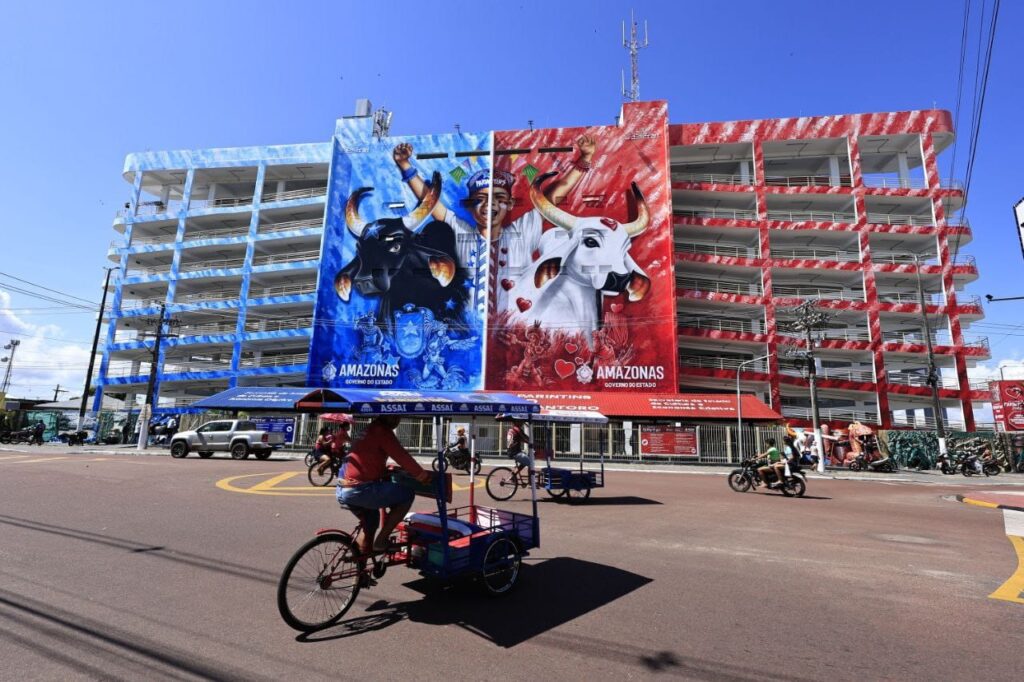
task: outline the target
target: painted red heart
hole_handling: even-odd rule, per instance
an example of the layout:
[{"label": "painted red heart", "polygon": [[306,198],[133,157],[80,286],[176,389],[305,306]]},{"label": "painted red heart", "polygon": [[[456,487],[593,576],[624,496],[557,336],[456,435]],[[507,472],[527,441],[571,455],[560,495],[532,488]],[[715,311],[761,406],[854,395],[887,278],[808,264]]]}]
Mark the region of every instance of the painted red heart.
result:
[{"label": "painted red heart", "polygon": [[573,343],[566,343],[564,347],[566,351],[570,354],[575,354],[579,348],[577,344]]},{"label": "painted red heart", "polygon": [[511,280],[507,279],[502,279],[500,283],[503,289],[507,291],[514,287],[515,283]]},{"label": "painted red heart", "polygon": [[522,313],[528,310],[532,307],[532,301],[521,297],[516,300],[517,306]]},{"label": "painted red heart", "polygon": [[622,311],[624,307],[622,303],[614,303],[610,305],[610,310],[615,313],[618,313]]},{"label": "painted red heart", "polygon": [[499,251],[503,254],[507,254],[508,252],[508,248],[506,247],[502,247]]},{"label": "painted red heart", "polygon": [[503,267],[506,265],[506,261],[504,260],[499,260],[498,262],[499,266]]},{"label": "painted red heart", "polygon": [[585,360],[581,357],[575,357],[574,360],[577,366],[582,366],[585,362]]},{"label": "painted red heart", "polygon": [[575,367],[573,363],[565,360],[560,359],[555,362],[554,368],[559,377],[563,379],[567,378],[575,373]]}]

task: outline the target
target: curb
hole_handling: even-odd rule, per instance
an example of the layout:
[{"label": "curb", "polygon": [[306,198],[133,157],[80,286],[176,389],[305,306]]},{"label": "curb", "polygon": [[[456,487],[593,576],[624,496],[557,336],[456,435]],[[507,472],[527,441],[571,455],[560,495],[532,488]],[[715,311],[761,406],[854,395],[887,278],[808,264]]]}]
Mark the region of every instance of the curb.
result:
[{"label": "curb", "polygon": [[967,504],[980,507],[992,509],[998,509],[1024,512],[1024,507],[990,502],[971,498],[965,495],[956,494],[956,499],[961,502]]}]

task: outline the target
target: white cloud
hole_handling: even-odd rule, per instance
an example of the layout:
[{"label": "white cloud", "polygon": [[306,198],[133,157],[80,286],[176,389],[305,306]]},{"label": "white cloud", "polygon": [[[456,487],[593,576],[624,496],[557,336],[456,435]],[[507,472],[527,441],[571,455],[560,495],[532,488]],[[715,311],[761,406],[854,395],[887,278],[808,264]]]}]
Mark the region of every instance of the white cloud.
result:
[{"label": "white cloud", "polygon": [[998,380],[1001,378],[1008,380],[1024,380],[1024,360],[1009,358],[1000,360],[995,365],[990,362],[981,363],[974,367],[968,369],[968,374],[971,379],[977,379]]},{"label": "white cloud", "polygon": [[[61,395],[61,399],[81,395],[89,356],[89,347],[84,344],[61,340],[67,337],[64,331],[58,324],[33,324],[24,320],[13,311],[9,292],[0,289],[0,337],[3,345],[7,345],[12,338],[21,341],[15,353],[11,385],[7,394],[13,398],[37,398],[52,399],[54,389],[58,384],[70,392]],[[0,357],[10,356],[10,350],[2,350]],[[2,363],[0,371],[6,371],[6,363]]]}]

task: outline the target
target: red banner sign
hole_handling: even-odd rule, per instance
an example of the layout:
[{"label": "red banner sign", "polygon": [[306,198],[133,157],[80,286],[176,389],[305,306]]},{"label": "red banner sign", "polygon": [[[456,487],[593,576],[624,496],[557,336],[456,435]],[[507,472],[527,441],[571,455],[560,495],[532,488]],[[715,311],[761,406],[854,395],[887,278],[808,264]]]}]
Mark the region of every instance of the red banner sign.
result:
[{"label": "red banner sign", "polygon": [[1024,431],[1024,381],[1018,380],[1011,381],[994,381],[989,383],[992,393],[993,416],[999,431]]},{"label": "red banner sign", "polygon": [[678,426],[644,425],[640,427],[641,447],[642,455],[674,456],[693,457],[698,456],[697,426]]}]

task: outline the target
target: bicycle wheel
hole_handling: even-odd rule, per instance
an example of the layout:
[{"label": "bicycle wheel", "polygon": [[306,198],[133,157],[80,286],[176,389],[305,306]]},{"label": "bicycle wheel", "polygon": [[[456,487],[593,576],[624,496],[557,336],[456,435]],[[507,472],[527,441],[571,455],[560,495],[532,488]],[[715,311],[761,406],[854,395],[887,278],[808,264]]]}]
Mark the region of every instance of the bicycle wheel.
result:
[{"label": "bicycle wheel", "polygon": [[307,467],[308,467],[317,462],[320,456],[314,451],[309,451],[305,456],[304,460]]},{"label": "bicycle wheel", "polygon": [[519,484],[518,478],[510,468],[506,467],[497,467],[488,474],[486,481],[486,489],[489,495],[495,500],[502,501],[510,499],[517,491]]},{"label": "bicycle wheel", "polygon": [[324,469],[322,473],[318,472],[319,467],[319,463],[315,463],[308,468],[307,477],[312,486],[325,487],[329,485],[334,478],[335,474],[334,468],[329,463]]},{"label": "bicycle wheel", "polygon": [[353,604],[359,592],[361,567],[354,559],[355,550],[349,538],[340,534],[325,534],[312,539],[300,548],[287,563],[278,584],[277,601],[279,611],[284,621],[292,628],[306,632],[326,627],[338,621]]},{"label": "bicycle wheel", "polygon": [[481,564],[481,583],[486,593],[491,596],[500,596],[509,592],[517,583],[521,567],[522,555],[516,543],[506,536],[502,535],[493,541],[486,550]]}]

